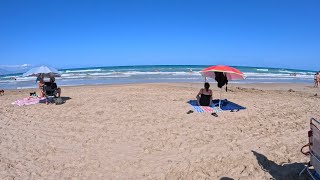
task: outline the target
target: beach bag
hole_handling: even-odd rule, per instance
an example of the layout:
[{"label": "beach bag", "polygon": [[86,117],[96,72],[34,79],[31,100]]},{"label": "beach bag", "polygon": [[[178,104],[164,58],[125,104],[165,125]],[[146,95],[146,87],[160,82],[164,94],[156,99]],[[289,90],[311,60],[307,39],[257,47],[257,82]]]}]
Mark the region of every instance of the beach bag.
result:
[{"label": "beach bag", "polygon": [[227,88],[228,80],[226,76],[223,72],[215,72],[215,80],[217,81],[217,85],[220,89],[221,88],[225,85],[226,85],[226,90],[227,92]]}]

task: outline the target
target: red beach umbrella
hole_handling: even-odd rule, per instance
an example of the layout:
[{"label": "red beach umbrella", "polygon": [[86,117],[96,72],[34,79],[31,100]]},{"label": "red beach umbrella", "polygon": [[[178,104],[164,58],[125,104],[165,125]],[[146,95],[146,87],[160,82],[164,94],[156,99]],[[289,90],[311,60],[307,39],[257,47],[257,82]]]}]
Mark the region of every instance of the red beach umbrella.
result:
[{"label": "red beach umbrella", "polygon": [[228,66],[222,65],[218,65],[216,66],[211,66],[201,71],[201,74],[206,77],[209,77],[215,79],[216,75],[215,75],[216,73],[214,72],[221,72],[225,74],[228,80],[238,80],[245,79],[244,73],[239,70],[235,68]]}]

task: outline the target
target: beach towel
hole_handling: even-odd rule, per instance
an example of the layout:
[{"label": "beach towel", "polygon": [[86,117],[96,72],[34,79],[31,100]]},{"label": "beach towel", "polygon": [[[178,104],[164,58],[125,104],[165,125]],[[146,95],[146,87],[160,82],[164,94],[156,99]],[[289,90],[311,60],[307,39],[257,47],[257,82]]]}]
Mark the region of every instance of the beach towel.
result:
[{"label": "beach towel", "polygon": [[219,101],[218,99],[214,99],[211,107],[207,106],[200,106],[198,105],[196,100],[190,100],[188,103],[194,108],[195,112],[200,112],[198,113],[207,112],[213,113],[214,111],[215,113],[223,111],[237,111],[241,110],[246,109],[246,108],[230,101],[226,100],[222,100],[221,103],[221,109],[219,109]]},{"label": "beach towel", "polygon": [[29,97],[25,98],[17,100],[11,104],[21,106],[28,105],[32,105],[40,103],[40,101],[46,100],[45,99],[45,97]]},{"label": "beach towel", "polygon": [[188,103],[193,107],[195,111],[200,113],[205,112],[214,113],[212,112],[217,112],[217,107],[201,106],[198,105],[196,100],[190,100]]},{"label": "beach towel", "polygon": [[[221,100],[221,109],[224,111],[237,111],[246,109],[246,108],[233,102],[229,101],[226,98],[225,100]],[[213,106],[217,107],[218,105],[219,107],[219,99],[216,99],[212,101]]]}]

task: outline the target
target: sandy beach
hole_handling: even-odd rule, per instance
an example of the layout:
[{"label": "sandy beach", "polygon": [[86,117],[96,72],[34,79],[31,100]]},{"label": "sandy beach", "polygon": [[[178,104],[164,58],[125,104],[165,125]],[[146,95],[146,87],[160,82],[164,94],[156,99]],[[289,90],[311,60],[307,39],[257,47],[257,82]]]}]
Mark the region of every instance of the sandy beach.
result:
[{"label": "sandy beach", "polygon": [[[309,116],[320,117],[320,90],[306,84],[230,84],[228,92],[223,92],[223,97],[246,108],[237,112],[224,111],[215,117],[208,113],[186,113],[193,108],[187,102],[194,99],[203,84],[174,83],[170,84],[140,84],[62,87],[62,95],[67,101],[61,105],[51,105],[40,104],[20,107],[11,105],[14,100],[27,97],[31,89],[6,91],[4,96],[0,96],[0,179],[224,179],[298,179],[298,174],[309,159],[300,152],[300,148],[307,143],[307,132],[309,128]],[[219,89],[213,83],[214,98],[219,98]]]}]

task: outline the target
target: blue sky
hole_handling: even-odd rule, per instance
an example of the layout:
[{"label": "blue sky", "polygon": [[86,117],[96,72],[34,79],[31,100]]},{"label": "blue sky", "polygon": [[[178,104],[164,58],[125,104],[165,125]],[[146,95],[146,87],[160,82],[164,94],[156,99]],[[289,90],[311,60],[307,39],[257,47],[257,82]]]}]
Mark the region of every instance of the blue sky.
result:
[{"label": "blue sky", "polygon": [[37,1],[29,0],[1,0],[0,5],[0,65],[7,65],[30,64],[34,65],[47,64],[58,68],[71,67],[126,65],[183,64],[220,64],[277,67],[319,70],[320,48],[320,0],[244,0],[240,1],[234,0],[206,1],[198,0],[192,1],[184,0],[128,0],[102,1],[89,0],[85,1],[77,0],[41,0]]}]

